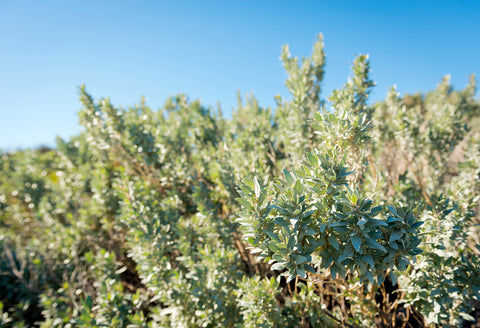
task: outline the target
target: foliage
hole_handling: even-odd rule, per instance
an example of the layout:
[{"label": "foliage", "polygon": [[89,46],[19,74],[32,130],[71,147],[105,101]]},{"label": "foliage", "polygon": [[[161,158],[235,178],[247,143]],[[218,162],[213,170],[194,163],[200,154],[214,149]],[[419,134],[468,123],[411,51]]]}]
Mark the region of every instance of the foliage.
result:
[{"label": "foliage", "polygon": [[221,112],[181,95],[169,98],[159,111],[150,109],[143,100],[129,108],[117,108],[107,99],[93,99],[82,85],[79,96],[84,108],[78,113],[83,132],[69,140],[58,139],[56,147],[0,153],[0,318],[2,327],[285,327],[457,326],[472,320],[480,295],[480,236],[478,206],[480,187],[480,104],[475,98],[475,78],[464,90],[455,91],[446,77],[432,93],[400,96],[393,87],[383,102],[371,104],[368,97],[375,83],[371,80],[368,56],[356,56],[349,81],[326,100],[321,94],[326,58],[321,34],[309,59],[292,57],[287,46],[280,57],[288,74],[286,85],[292,96],[288,99],[276,98],[277,108],[261,108],[253,95],[239,100],[230,120],[223,117]]}]

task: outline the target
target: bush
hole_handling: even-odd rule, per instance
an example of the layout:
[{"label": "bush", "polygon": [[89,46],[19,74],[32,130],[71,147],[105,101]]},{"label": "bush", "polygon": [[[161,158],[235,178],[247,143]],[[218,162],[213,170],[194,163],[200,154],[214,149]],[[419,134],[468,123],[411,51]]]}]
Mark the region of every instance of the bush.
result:
[{"label": "bush", "polygon": [[79,92],[83,107],[78,116],[85,131],[68,141],[59,139],[55,148],[0,153],[0,306],[2,326],[73,327],[288,327],[455,326],[474,321],[480,294],[480,254],[478,202],[480,183],[479,103],[475,99],[475,79],[462,91],[454,91],[446,77],[432,93],[400,97],[393,88],[384,101],[373,105],[367,102],[372,86],[368,56],[360,55],[354,60],[352,77],[326,101],[320,96],[325,60],[321,35],[310,57],[299,61],[285,46],[281,57],[288,75],[286,85],[292,95],[290,101],[278,97],[276,110],[260,107],[253,96],[241,100],[230,121],[212,109],[181,95],[169,99],[160,111],[151,110],[143,101],[128,109],[115,108],[108,99],[94,100],[82,86]]}]

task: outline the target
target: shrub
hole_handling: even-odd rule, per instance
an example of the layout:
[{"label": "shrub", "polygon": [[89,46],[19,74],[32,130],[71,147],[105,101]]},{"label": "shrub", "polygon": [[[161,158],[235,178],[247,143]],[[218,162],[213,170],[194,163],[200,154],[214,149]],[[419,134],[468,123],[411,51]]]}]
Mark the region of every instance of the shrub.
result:
[{"label": "shrub", "polygon": [[354,60],[352,77],[326,101],[320,93],[326,59],[321,35],[313,48],[312,56],[301,61],[284,48],[281,57],[288,75],[286,83],[292,99],[277,98],[276,109],[260,107],[253,95],[241,100],[230,121],[212,108],[181,95],[168,99],[163,108],[155,112],[142,102],[129,108],[117,108],[107,99],[96,100],[80,87],[82,133],[69,140],[58,139],[56,148],[0,153],[0,311],[2,326],[73,327],[228,327],[443,326],[456,326],[471,321],[480,296],[478,207],[480,156],[478,121],[480,105],[475,99],[475,81],[473,77],[465,90],[455,91],[446,77],[432,93],[400,97],[393,88],[382,103],[371,104],[368,100],[372,86],[368,56],[360,55]]}]

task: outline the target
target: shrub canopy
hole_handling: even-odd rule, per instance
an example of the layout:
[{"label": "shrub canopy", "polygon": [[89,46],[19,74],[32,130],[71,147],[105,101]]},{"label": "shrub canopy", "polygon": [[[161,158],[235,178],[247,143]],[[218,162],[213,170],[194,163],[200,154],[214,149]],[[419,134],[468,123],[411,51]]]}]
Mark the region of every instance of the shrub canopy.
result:
[{"label": "shrub canopy", "polygon": [[480,297],[480,254],[478,202],[480,187],[480,103],[475,99],[476,85],[473,76],[465,90],[455,91],[446,76],[433,92],[401,96],[392,88],[384,101],[372,105],[368,100],[372,86],[368,56],[359,54],[353,62],[352,76],[326,100],[320,92],[326,64],[321,34],[309,59],[292,57],[286,45],[280,55],[288,75],[286,85],[292,96],[288,100],[277,96],[275,109],[260,107],[253,95],[241,100],[229,120],[220,112],[180,95],[168,99],[161,110],[152,110],[143,102],[125,109],[113,106],[108,98],[94,99],[82,85],[79,92],[83,108],[78,115],[84,132],[68,140],[58,139],[56,149],[39,149],[0,153],[0,319],[4,327],[291,327],[454,326],[473,320]]}]

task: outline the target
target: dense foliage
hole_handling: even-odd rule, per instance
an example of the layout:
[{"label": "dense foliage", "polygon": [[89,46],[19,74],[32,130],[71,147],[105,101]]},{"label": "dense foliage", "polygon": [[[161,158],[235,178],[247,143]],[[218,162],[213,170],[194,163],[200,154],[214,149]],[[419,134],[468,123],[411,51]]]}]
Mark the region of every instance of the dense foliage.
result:
[{"label": "dense foliage", "polygon": [[463,91],[454,91],[446,76],[434,91],[425,94],[400,96],[393,87],[384,101],[373,105],[367,102],[372,86],[368,56],[360,55],[354,59],[352,77],[326,100],[321,94],[325,57],[321,35],[310,58],[297,59],[284,47],[281,58],[288,74],[286,85],[292,96],[288,100],[277,97],[275,110],[260,107],[253,95],[239,101],[231,119],[182,95],[168,99],[161,110],[152,110],[143,102],[126,109],[113,106],[108,99],[94,100],[82,86],[79,94],[83,107],[78,116],[84,132],[70,140],[58,139],[57,147],[0,153],[0,311],[2,327],[316,327],[456,326],[475,321],[480,301],[480,235],[478,205],[480,190],[480,103],[476,101],[474,77]]}]

